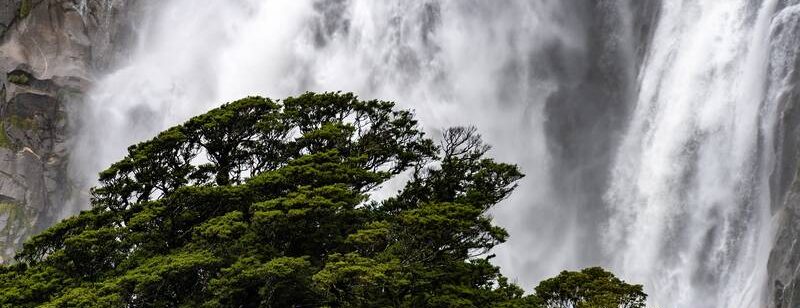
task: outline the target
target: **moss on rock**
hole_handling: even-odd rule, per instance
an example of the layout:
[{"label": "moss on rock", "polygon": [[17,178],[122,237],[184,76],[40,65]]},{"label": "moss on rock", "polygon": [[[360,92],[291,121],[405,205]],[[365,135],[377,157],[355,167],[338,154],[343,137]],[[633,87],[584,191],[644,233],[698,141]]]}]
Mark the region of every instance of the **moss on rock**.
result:
[{"label": "moss on rock", "polygon": [[32,130],[38,128],[38,126],[35,120],[30,118],[26,118],[16,115],[12,115],[7,118],[9,124],[13,126],[22,130]]},{"label": "moss on rock", "polygon": [[31,0],[22,0],[20,4],[19,11],[19,15],[20,19],[27,17],[30,13],[32,9],[32,5]]},{"label": "moss on rock", "polygon": [[0,122],[0,148],[9,148],[13,145],[7,134],[5,129],[5,125],[6,124],[1,121]]},{"label": "moss on rock", "polygon": [[15,84],[25,85],[29,85],[30,79],[27,75],[21,73],[17,73],[15,74],[9,74],[8,77],[8,81]]},{"label": "moss on rock", "polygon": [[12,202],[0,202],[0,247],[4,248],[0,252],[0,260],[9,260],[13,255],[8,255],[9,252],[14,252],[8,248],[19,248],[20,243],[19,238],[27,238],[27,233],[31,228],[30,216],[25,212],[25,207]]}]

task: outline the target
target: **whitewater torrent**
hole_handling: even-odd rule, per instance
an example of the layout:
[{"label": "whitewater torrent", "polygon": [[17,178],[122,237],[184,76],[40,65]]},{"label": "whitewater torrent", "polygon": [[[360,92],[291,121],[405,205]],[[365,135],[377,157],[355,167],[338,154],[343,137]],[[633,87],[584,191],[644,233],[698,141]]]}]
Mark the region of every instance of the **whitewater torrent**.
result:
[{"label": "whitewater torrent", "polygon": [[639,96],[629,129],[618,154],[607,199],[612,211],[607,239],[616,267],[624,271],[632,279],[645,283],[652,289],[654,302],[682,307],[759,307],[764,306],[762,290],[766,283],[766,265],[771,237],[768,179],[772,153],[760,153],[759,137],[771,141],[773,128],[759,126],[762,121],[769,121],[777,115],[761,111],[771,107],[764,98],[769,26],[777,1],[764,1],[759,10],[752,10],[748,1],[674,1],[664,6],[646,63],[641,71]]},{"label": "whitewater torrent", "polygon": [[79,126],[71,160],[72,175],[86,186],[93,184],[96,172],[124,155],[126,146],[225,102],[253,94],[278,98],[310,91],[352,91],[362,97],[396,101],[401,107],[413,109],[431,136],[451,125],[476,125],[493,146],[496,159],[519,164],[527,175],[514,195],[493,212],[497,222],[508,229],[512,238],[497,250],[496,264],[527,289],[558,271],[596,265],[608,266],[626,280],[645,284],[651,304],[661,307],[765,307],[766,266],[773,239],[769,178],[774,166],[773,146],[778,90],[769,87],[768,61],[770,56],[769,38],[778,0],[557,1],[492,1],[254,0],[216,1],[173,0],[151,2],[148,17],[140,22],[140,38],[130,59],[95,84],[88,104],[74,116]]}]

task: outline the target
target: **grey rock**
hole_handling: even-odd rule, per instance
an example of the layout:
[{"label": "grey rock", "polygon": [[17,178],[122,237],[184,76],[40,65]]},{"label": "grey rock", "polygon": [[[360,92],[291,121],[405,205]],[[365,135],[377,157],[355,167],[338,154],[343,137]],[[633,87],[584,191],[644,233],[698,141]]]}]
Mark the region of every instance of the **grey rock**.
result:
[{"label": "grey rock", "polygon": [[138,1],[110,0],[29,0],[30,10],[26,16],[20,16],[21,0],[0,0],[0,64],[2,88],[0,92],[0,194],[0,262],[8,261],[24,240],[54,223],[62,214],[64,206],[74,192],[67,175],[69,119],[67,111],[71,105],[82,104],[84,95],[97,74],[109,69],[111,64],[126,56],[125,49],[134,37],[133,14],[138,14]]}]

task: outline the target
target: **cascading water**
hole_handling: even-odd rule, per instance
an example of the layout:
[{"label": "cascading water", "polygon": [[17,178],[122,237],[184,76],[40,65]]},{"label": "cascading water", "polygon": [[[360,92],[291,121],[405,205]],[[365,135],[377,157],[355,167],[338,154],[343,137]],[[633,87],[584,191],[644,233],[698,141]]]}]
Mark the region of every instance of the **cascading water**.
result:
[{"label": "cascading water", "polygon": [[[175,0],[164,3],[152,3],[150,17],[141,23],[141,38],[128,63],[98,82],[85,109],[76,114],[81,127],[74,150],[72,167],[76,176],[91,184],[97,171],[123,156],[126,146],[149,137],[166,128],[224,102],[253,94],[279,98],[308,91],[353,91],[362,97],[396,101],[404,108],[411,108],[435,137],[440,129],[454,125],[476,125],[496,148],[495,157],[519,163],[531,174],[510,202],[525,206],[500,208],[496,214],[513,233],[538,235],[514,237],[507,249],[519,246],[519,253],[499,254],[504,263],[526,268],[514,276],[529,285],[546,275],[556,274],[558,269],[581,265],[575,249],[581,230],[576,226],[563,231],[560,226],[578,224],[572,215],[549,205],[561,203],[551,197],[543,115],[546,101],[564,82],[575,83],[587,61],[586,35],[579,26],[582,19],[557,1],[513,1],[502,7],[486,1],[262,1],[258,0],[212,1],[199,8],[192,0]],[[561,250],[562,258],[546,257]],[[589,13],[587,5],[576,6]],[[564,245],[565,238],[575,245]],[[502,217],[525,217],[517,220]]]},{"label": "cascading water", "polygon": [[612,212],[606,239],[616,267],[652,288],[655,302],[684,307],[760,307],[764,305],[762,288],[766,283],[766,264],[771,240],[770,219],[769,171],[772,166],[770,147],[761,148],[760,142],[770,142],[774,128],[767,125],[775,116],[764,96],[769,26],[778,1],[765,1],[757,7],[748,1],[673,1],[664,6],[646,62],[641,71],[639,97],[625,138],[619,150],[607,199]]},{"label": "cascading water", "polygon": [[252,94],[278,98],[310,91],[353,91],[362,97],[392,100],[414,111],[431,134],[450,125],[476,125],[494,147],[492,154],[501,160],[518,163],[528,175],[514,196],[492,214],[513,236],[497,251],[496,263],[529,290],[540,279],[562,270],[594,265],[609,266],[627,280],[645,284],[652,303],[660,307],[761,307],[766,305],[767,263],[772,241],[770,178],[773,171],[779,81],[788,73],[774,73],[769,64],[781,60],[769,48],[774,16],[787,5],[781,0],[665,0],[411,1],[333,0],[327,1],[259,0],[212,1],[173,0],[146,2],[150,11],[140,23],[140,39],[127,62],[97,82],[85,107],[74,114],[79,127],[72,153],[72,175],[90,186],[97,171],[123,156],[126,146],[224,102]]}]

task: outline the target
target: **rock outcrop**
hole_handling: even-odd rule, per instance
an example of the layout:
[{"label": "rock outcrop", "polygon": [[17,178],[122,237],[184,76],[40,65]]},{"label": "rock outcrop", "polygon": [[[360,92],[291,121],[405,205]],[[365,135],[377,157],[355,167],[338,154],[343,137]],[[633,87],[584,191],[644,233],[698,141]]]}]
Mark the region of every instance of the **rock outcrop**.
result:
[{"label": "rock outcrop", "polygon": [[83,94],[88,90],[95,75],[107,69],[116,58],[125,54],[122,49],[134,36],[131,14],[135,14],[135,1],[115,0],[0,0],[0,79],[2,83],[0,90],[0,262],[8,260],[25,239],[34,233],[47,227],[66,214],[64,210],[75,192],[68,176],[67,169],[70,122],[68,112],[83,102]]}]

